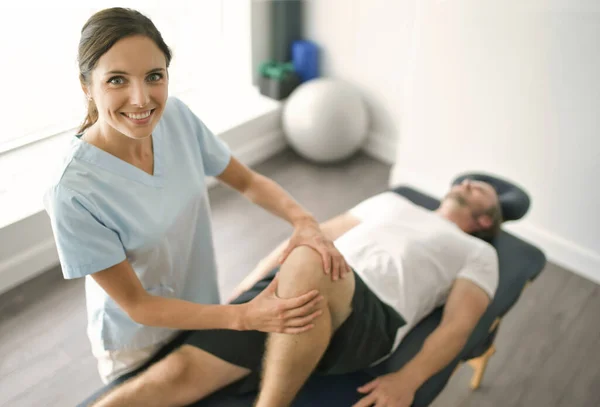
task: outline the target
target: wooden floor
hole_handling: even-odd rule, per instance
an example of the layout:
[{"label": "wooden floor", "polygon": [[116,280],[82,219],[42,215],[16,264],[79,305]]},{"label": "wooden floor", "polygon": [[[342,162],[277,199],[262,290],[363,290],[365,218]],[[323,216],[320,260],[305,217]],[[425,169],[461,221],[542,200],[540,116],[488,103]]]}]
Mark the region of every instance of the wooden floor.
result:
[{"label": "wooden floor", "polygon": [[[473,392],[468,387],[471,371],[469,366],[461,367],[435,402],[434,407],[549,407],[553,406],[592,407],[600,406],[600,287],[557,266],[549,265],[537,281],[528,288],[516,306],[503,321],[497,340],[497,352],[492,358],[480,389]],[[0,406],[73,406],[101,386],[85,332],[86,321],[83,280],[65,281],[58,267],[0,296]],[[361,154],[339,166],[314,166],[287,151],[256,167],[258,171],[276,180],[321,221],[340,213],[367,197],[386,189],[390,167]],[[271,249],[290,234],[291,228],[227,188],[218,187],[210,191],[222,295],[226,297],[236,283]]]}]

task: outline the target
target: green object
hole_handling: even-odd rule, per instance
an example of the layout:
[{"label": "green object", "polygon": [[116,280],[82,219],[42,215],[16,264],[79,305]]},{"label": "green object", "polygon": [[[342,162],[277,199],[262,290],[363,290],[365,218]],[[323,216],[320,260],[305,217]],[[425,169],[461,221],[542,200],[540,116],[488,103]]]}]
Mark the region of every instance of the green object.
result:
[{"label": "green object", "polygon": [[300,78],[293,72],[288,74],[281,80],[272,78],[265,76],[259,76],[258,82],[259,88],[261,94],[276,100],[281,100],[287,98],[300,83]]},{"label": "green object", "polygon": [[295,71],[294,66],[292,62],[284,62],[268,61],[262,63],[259,68],[259,87],[261,94],[272,98],[276,100],[281,100],[289,96],[294,89],[300,84],[299,78]]},{"label": "green object", "polygon": [[276,80],[283,80],[290,76],[291,74],[295,73],[294,67],[292,62],[281,63],[269,61],[262,63],[259,70],[261,76]]}]

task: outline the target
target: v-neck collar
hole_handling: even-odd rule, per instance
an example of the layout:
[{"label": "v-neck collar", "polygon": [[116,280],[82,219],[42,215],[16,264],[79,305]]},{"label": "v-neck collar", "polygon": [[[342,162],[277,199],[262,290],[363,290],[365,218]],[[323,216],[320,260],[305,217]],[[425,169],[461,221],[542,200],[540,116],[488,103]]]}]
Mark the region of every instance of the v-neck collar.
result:
[{"label": "v-neck collar", "polygon": [[149,186],[162,187],[163,185],[164,174],[162,154],[162,138],[160,134],[160,122],[155,128],[152,134],[153,154],[153,173],[152,175],[133,165],[81,139],[82,134],[75,135],[74,142],[77,147],[77,151],[73,157],[81,159],[98,166],[107,171],[109,171],[118,175]]}]

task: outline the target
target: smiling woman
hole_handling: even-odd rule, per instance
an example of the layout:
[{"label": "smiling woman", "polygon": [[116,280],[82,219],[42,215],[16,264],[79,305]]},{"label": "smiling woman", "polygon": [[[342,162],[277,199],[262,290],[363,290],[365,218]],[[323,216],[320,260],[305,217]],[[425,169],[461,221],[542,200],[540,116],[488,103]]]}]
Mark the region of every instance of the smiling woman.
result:
[{"label": "smiling woman", "polygon": [[[349,268],[330,239],[326,238],[314,218],[276,183],[251,170],[234,157],[229,149],[181,99],[168,95],[171,52],[152,20],[138,11],[124,8],[111,8],[94,13],[82,28],[78,54],[81,88],[88,99],[88,114],[78,133],[70,139],[57,175],[51,181],[44,195],[44,206],[49,215],[63,275],[67,279],[86,277],[86,305],[88,309],[88,333],[102,380],[108,382],[140,366],[182,331],[211,329],[252,330],[295,334],[312,329],[318,292],[313,291],[286,299],[275,296],[276,281],[261,295],[244,304],[220,305],[206,178],[212,176],[294,227],[294,233],[288,246],[288,253],[301,244],[311,247],[321,256],[324,268],[337,275]],[[192,343],[182,346],[181,355],[188,356],[201,352]]]},{"label": "smiling woman", "polygon": [[88,112],[84,122],[78,132],[82,133],[81,139],[151,174],[154,168],[151,133],[158,123],[164,111],[168,95],[168,70],[172,56],[171,51],[154,25],[142,14],[134,10],[126,11],[120,7],[97,12],[83,27],[78,56],[81,86],[88,99]]}]

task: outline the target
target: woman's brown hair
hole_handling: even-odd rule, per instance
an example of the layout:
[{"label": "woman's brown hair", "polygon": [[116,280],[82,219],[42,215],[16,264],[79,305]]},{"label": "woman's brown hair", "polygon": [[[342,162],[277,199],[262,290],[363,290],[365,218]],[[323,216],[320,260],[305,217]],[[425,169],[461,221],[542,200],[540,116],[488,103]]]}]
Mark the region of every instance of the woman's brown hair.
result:
[{"label": "woman's brown hair", "polygon": [[[91,73],[96,66],[99,60],[115,43],[124,38],[137,35],[142,35],[152,39],[165,56],[168,69],[172,56],[171,51],[164,41],[161,34],[150,19],[138,11],[130,9],[117,7],[100,11],[91,16],[82,28],[78,51],[78,61],[81,84],[91,86]],[[84,131],[98,120],[98,112],[93,100],[89,99],[86,118],[78,130],[79,134]]]}]

